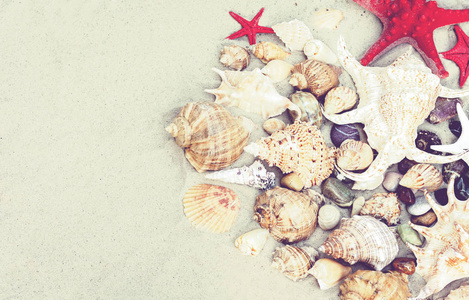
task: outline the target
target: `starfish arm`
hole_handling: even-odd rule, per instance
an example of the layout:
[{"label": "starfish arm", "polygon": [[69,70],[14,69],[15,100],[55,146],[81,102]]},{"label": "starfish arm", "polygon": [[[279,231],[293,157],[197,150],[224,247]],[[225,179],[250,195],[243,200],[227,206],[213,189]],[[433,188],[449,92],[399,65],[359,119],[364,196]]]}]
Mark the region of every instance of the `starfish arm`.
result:
[{"label": "starfish arm", "polygon": [[249,26],[250,26],[250,22],[243,18],[237,14],[231,11],[228,13],[239,23],[244,27]]},{"label": "starfish arm", "polygon": [[269,27],[259,26],[255,26],[257,27],[254,27],[258,33],[275,33],[273,29]]},{"label": "starfish arm", "polygon": [[378,58],[390,49],[401,43],[397,37],[390,34],[389,30],[385,29],[382,33],[378,41],[373,44],[361,59],[361,64],[365,66],[372,62]]},{"label": "starfish arm", "polygon": [[229,39],[235,39],[248,34],[248,30],[246,29],[242,29],[234,33],[227,37]]},{"label": "starfish arm", "polygon": [[417,50],[424,60],[427,65],[432,71],[436,75],[441,78],[445,78],[449,76],[449,73],[445,69],[438,54],[436,47],[433,40],[433,35],[430,33],[428,33],[423,36],[419,36],[414,38],[414,42],[410,44]]},{"label": "starfish arm", "polygon": [[448,25],[456,24],[465,22],[469,21],[469,9],[459,10],[452,10],[440,8],[437,11],[436,17],[434,23],[436,28]]},{"label": "starfish arm", "polygon": [[252,26],[254,26],[258,24],[259,20],[262,15],[264,11],[264,8],[261,8],[259,12],[256,15],[251,21],[252,22],[250,22]]}]

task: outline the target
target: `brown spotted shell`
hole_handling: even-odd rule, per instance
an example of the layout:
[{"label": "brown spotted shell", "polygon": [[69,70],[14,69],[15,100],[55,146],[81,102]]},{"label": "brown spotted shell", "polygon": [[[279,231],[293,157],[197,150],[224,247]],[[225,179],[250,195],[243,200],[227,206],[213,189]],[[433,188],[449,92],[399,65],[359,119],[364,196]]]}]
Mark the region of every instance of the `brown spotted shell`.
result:
[{"label": "brown spotted shell", "polygon": [[332,88],[338,86],[339,82],[338,78],[339,75],[336,69],[329,65],[312,59],[308,59],[294,66],[289,83],[293,86],[301,90],[308,90],[317,97],[324,95]]},{"label": "brown spotted shell", "polygon": [[287,57],[291,55],[292,54],[284,50],[279,46],[271,42],[262,42],[251,46],[249,48],[255,56],[261,60],[262,62],[267,63],[272,60],[283,60],[287,58]]},{"label": "brown spotted shell", "polygon": [[338,166],[345,170],[349,170],[353,171],[366,169],[373,161],[373,152],[370,146],[366,143],[359,141],[348,139],[341,144],[337,154],[337,162]]},{"label": "brown spotted shell", "polygon": [[313,265],[315,261],[318,256],[318,252],[312,247],[301,247],[303,248],[287,245],[286,246],[277,248],[273,255],[273,259],[272,266],[273,267],[281,271],[285,276],[294,281],[304,278],[308,276],[308,271]]},{"label": "brown spotted shell", "polygon": [[228,45],[230,46],[225,46],[221,52],[219,59],[221,63],[227,67],[235,70],[240,71],[244,69],[249,65],[250,61],[250,55],[248,51],[242,47],[235,45]]},{"label": "brown spotted shell", "polygon": [[437,168],[432,165],[428,164],[417,164],[410,168],[403,177],[400,181],[399,184],[406,187],[414,189],[425,189],[431,192],[436,190],[440,187],[443,182],[443,177],[441,173]]},{"label": "brown spotted shell", "polygon": [[360,212],[360,215],[368,215],[373,217],[379,220],[385,221],[388,226],[397,225],[399,221],[401,210],[396,193],[377,193],[370,198],[370,199],[366,201]]}]

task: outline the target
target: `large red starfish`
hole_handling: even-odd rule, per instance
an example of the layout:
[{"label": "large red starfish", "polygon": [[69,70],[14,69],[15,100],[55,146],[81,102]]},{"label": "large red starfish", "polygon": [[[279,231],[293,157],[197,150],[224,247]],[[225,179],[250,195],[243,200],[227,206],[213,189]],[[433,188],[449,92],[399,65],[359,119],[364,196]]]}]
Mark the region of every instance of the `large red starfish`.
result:
[{"label": "large red starfish", "polygon": [[236,21],[242,25],[243,28],[227,37],[229,39],[235,39],[240,37],[246,35],[248,36],[250,45],[256,44],[256,33],[274,33],[273,29],[268,27],[259,26],[258,24],[259,20],[263,13],[264,9],[263,7],[250,22],[248,21],[237,14],[231,11],[229,13]]},{"label": "large red starfish", "polygon": [[445,59],[453,60],[458,66],[460,70],[460,80],[459,83],[461,88],[466,81],[469,74],[468,72],[469,64],[469,37],[464,33],[460,27],[456,25],[454,28],[457,36],[458,42],[451,50],[441,53]]},{"label": "large red starfish", "polygon": [[409,43],[419,52],[427,64],[435,74],[442,78],[448,77],[448,73],[444,68],[438,55],[433,39],[433,31],[437,28],[448,25],[469,21],[469,9],[459,10],[451,10],[438,7],[436,1],[416,0],[352,0],[377,16],[381,21],[383,25],[383,31],[379,39],[367,52],[361,60],[362,65],[366,65],[386,52],[390,49],[402,43]]}]

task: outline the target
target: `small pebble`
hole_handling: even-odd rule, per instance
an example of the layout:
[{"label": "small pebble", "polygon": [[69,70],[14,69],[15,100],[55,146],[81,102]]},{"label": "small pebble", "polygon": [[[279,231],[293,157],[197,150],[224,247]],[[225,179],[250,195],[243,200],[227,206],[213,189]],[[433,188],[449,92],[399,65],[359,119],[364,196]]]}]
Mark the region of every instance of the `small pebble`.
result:
[{"label": "small pebble", "polygon": [[403,175],[397,172],[387,172],[385,175],[385,177],[382,184],[385,190],[386,190],[389,192],[396,192],[396,190],[399,184],[400,179],[404,176]]},{"label": "small pebble", "polygon": [[396,193],[399,200],[403,203],[407,205],[411,205],[415,203],[415,196],[412,190],[406,187],[399,185],[398,186],[396,189]]},{"label": "small pebble", "polygon": [[365,198],[362,196],[360,196],[354,200],[353,203],[352,207],[351,216],[352,217],[359,214],[365,203]]},{"label": "small pebble", "polygon": [[410,160],[406,158],[405,158],[399,162],[398,165],[398,169],[399,173],[403,174],[404,175],[410,168],[418,163],[412,160]]},{"label": "small pebble", "polygon": [[285,187],[298,192],[302,190],[304,186],[304,184],[300,177],[295,173],[291,173],[282,177],[281,181],[280,183],[282,187]]},{"label": "small pebble", "polygon": [[469,177],[466,175],[464,175],[455,179],[455,195],[457,199],[464,201],[468,199],[469,197]]},{"label": "small pebble", "polygon": [[330,176],[322,185],[322,192],[325,197],[335,202],[338,206],[343,207],[348,207],[352,205],[353,199],[353,194],[354,194],[350,188],[339,180]]},{"label": "small pebble", "polygon": [[426,196],[419,196],[421,197],[416,197],[415,202],[414,204],[407,206],[407,212],[413,216],[420,216],[428,212],[431,208],[430,204],[428,202],[425,197]]},{"label": "small pebble", "polygon": [[463,160],[457,160],[457,161],[446,164],[443,165],[442,171],[443,179],[445,183],[448,183],[450,178],[452,174],[456,173],[460,176],[466,171],[468,166],[467,165]]},{"label": "small pebble", "polygon": [[397,227],[397,230],[402,241],[412,244],[416,246],[420,246],[422,245],[422,241],[419,236],[418,232],[411,228],[409,224],[402,224]]},{"label": "small pebble", "polygon": [[401,258],[396,258],[392,263],[393,268],[397,271],[408,275],[412,275],[415,271],[416,265],[415,260],[410,258],[400,257]]},{"label": "small pebble", "polygon": [[411,217],[411,222],[417,225],[429,226],[435,222],[437,218],[436,214],[432,211],[434,210],[431,210],[426,213],[420,216],[415,216]]},{"label": "small pebble", "polygon": [[448,202],[447,189],[445,188],[441,189],[440,189],[434,192],[434,197],[439,204],[443,206],[445,206]]},{"label": "small pebble", "polygon": [[337,147],[340,147],[341,143],[347,139],[350,139],[358,141],[360,140],[360,135],[359,131],[355,125],[356,124],[350,124],[342,125],[334,124],[331,130],[331,140],[333,144]]},{"label": "small pebble", "polygon": [[276,118],[271,118],[264,122],[263,127],[264,130],[269,134],[271,134],[278,130],[282,130],[286,127],[285,123],[281,120]]},{"label": "small pebble", "polygon": [[457,137],[459,138],[461,134],[462,130],[462,127],[460,121],[458,121],[452,120],[451,122],[450,120],[449,127],[450,131]]},{"label": "small pebble", "polygon": [[438,135],[432,132],[424,130],[422,130],[418,132],[418,134],[415,143],[418,149],[419,149],[426,152],[437,155],[441,155],[443,153],[431,149],[430,146],[435,145],[441,145],[441,140],[438,136]]},{"label": "small pebble", "polygon": [[436,100],[434,109],[430,113],[427,119],[429,123],[433,124],[437,124],[443,122],[452,118],[457,115],[457,111],[456,107],[458,103],[462,105],[462,100],[459,98],[454,98],[450,99],[448,98],[438,97]]}]

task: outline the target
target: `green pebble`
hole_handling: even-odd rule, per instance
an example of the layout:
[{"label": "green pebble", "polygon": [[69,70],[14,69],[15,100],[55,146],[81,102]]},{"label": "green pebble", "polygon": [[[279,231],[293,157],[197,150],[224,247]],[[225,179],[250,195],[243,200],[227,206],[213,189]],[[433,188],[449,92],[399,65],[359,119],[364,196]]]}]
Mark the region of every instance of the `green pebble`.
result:
[{"label": "green pebble", "polygon": [[329,177],[322,186],[322,192],[325,197],[335,202],[338,206],[343,207],[349,207],[352,205],[354,197],[353,191],[349,187],[339,180],[333,177]]},{"label": "green pebble", "polygon": [[399,234],[401,239],[405,242],[407,242],[416,246],[421,246],[423,242],[422,241],[419,236],[418,232],[411,228],[409,224],[402,224],[398,226],[397,230]]}]

